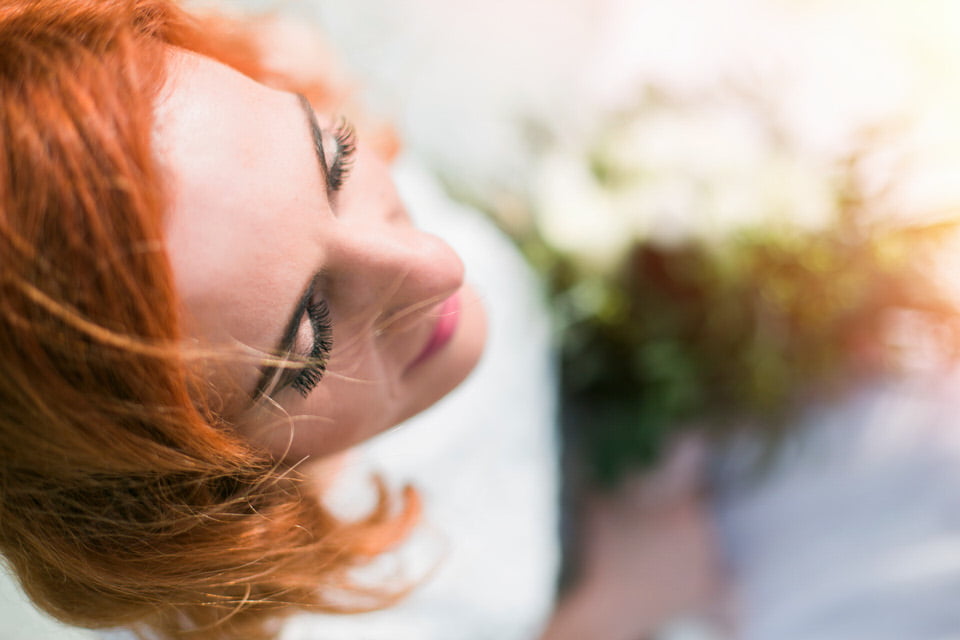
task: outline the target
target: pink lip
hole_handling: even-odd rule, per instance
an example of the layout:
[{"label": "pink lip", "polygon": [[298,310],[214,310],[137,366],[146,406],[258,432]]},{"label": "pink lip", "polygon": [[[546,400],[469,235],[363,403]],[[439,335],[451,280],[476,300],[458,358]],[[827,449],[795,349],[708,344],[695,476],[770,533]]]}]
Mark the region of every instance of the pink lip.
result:
[{"label": "pink lip", "polygon": [[437,319],[432,334],[420,354],[413,360],[407,369],[411,369],[428,359],[445,346],[454,335],[459,321],[460,307],[459,293],[455,293],[444,301],[437,309]]}]

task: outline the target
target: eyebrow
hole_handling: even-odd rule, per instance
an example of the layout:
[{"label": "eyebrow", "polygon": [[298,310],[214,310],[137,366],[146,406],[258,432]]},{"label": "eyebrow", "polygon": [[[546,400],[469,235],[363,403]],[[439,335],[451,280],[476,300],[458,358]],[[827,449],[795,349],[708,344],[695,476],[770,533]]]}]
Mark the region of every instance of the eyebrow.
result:
[{"label": "eyebrow", "polygon": [[326,190],[329,194],[330,189],[329,187],[330,183],[328,167],[322,142],[322,131],[317,120],[316,114],[312,106],[307,98],[303,94],[297,93],[296,96],[302,109],[306,115],[314,148]]},{"label": "eyebrow", "polygon": [[[273,353],[284,358],[293,351],[298,331],[303,317],[310,302],[315,297],[321,273],[317,272],[311,277],[288,319],[280,339]],[[296,96],[300,105],[306,116],[310,134],[325,188],[329,193],[329,176],[322,141],[322,132],[311,104],[304,95],[297,92]],[[289,384],[297,370],[275,365],[260,366],[260,374],[252,396],[255,401],[264,396],[280,370],[284,370],[271,391],[276,391],[283,388]]]}]

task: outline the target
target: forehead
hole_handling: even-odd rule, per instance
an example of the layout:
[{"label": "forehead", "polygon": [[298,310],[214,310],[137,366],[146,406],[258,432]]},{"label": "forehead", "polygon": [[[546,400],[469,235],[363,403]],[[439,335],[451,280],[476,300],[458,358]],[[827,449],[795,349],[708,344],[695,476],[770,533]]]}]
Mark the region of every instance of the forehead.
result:
[{"label": "forehead", "polygon": [[[208,343],[250,347],[263,351],[273,348],[305,284],[322,261],[322,229],[320,213],[327,207],[305,117],[295,96],[271,90],[214,61],[175,49],[170,54],[168,81],[157,102],[154,145],[168,184],[169,205],[165,221],[166,244],[183,313],[186,333]],[[236,374],[235,384],[251,389],[258,372],[252,366]]]}]

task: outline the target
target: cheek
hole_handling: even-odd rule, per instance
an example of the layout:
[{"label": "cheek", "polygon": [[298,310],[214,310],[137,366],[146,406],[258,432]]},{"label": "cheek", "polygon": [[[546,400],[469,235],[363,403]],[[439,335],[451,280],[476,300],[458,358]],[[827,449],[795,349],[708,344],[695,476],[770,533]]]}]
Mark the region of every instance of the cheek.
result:
[{"label": "cheek", "polygon": [[[389,408],[396,395],[395,376],[391,377],[380,354],[368,348],[351,350],[346,349],[334,354],[322,385],[325,387],[322,395],[327,412],[353,428],[367,430],[388,419]],[[312,398],[307,398],[312,406],[316,406]],[[392,425],[382,425],[386,428]]]},{"label": "cheek", "polygon": [[[302,415],[302,425],[297,429],[298,445],[304,454],[325,455],[357,444],[387,429],[396,423],[397,390],[381,364],[371,353],[345,357],[334,356],[322,383],[306,398],[290,409]],[[349,362],[349,366],[340,366],[344,362]]]},{"label": "cheek", "polygon": [[348,338],[344,331],[337,337],[335,324],[335,346],[327,371],[319,385],[305,398],[289,388],[277,395],[278,406],[262,406],[244,415],[238,427],[241,434],[257,446],[265,449],[278,460],[298,461],[306,457],[323,457],[337,453],[370,438],[396,424],[401,413],[397,400],[403,396],[398,391],[397,379],[380,353],[374,347],[375,339]]},{"label": "cheek", "polygon": [[249,413],[238,424],[238,432],[256,447],[264,449],[277,459],[293,462],[309,457],[323,457],[335,454],[357,444],[383,430],[379,416],[381,408],[370,403],[370,397],[331,385],[329,390],[316,389],[306,400],[294,394],[279,400],[290,408],[263,407]]}]

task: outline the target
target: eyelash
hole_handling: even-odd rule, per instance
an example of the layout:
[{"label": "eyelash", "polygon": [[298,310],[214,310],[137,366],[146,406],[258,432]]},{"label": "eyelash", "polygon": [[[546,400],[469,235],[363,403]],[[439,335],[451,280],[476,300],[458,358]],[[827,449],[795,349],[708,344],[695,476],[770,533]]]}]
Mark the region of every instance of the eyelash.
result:
[{"label": "eyelash", "polygon": [[297,391],[305,399],[309,394],[322,380],[333,345],[332,326],[328,305],[323,301],[309,303],[306,312],[312,327],[314,338],[313,344],[308,358],[308,362],[291,383],[291,387]]},{"label": "eyelash", "polygon": [[342,118],[333,132],[337,145],[337,151],[328,172],[328,186],[333,191],[338,191],[345,181],[352,166],[353,159],[356,149],[356,133],[354,127]]}]

